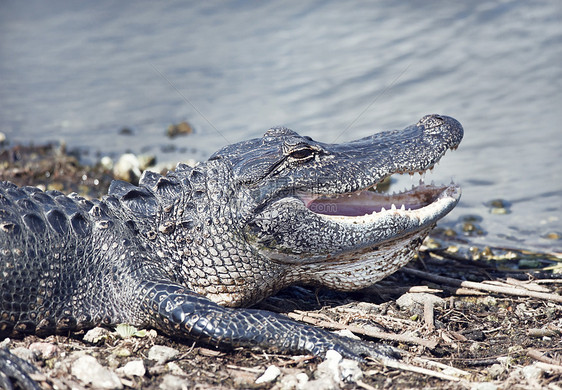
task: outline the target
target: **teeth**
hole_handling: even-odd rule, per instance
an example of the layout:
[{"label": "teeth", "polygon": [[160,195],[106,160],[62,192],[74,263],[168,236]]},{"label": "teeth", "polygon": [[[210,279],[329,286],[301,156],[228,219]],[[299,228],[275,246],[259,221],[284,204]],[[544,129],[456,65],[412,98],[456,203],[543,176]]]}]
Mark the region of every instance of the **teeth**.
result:
[{"label": "teeth", "polygon": [[396,210],[396,208],[395,204],[392,204],[391,206],[391,210],[394,210],[392,211]]},{"label": "teeth", "polygon": [[381,207],[380,213],[381,212],[382,212],[386,211],[385,207]]},{"label": "teeth", "polygon": [[401,211],[405,211],[405,206],[406,205],[402,204],[400,209]]}]

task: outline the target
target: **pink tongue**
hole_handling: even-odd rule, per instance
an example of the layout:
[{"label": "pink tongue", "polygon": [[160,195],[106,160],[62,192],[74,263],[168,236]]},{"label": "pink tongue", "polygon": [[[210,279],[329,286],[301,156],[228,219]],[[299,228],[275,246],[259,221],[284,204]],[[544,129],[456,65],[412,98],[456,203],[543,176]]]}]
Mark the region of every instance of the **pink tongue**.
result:
[{"label": "pink tongue", "polygon": [[370,191],[364,191],[359,193],[354,193],[350,195],[342,195],[335,197],[319,197],[315,195],[307,194],[301,194],[300,197],[308,209],[316,213],[328,215],[355,216],[361,216],[375,212],[380,212],[383,206],[386,210],[391,209],[393,203],[399,209],[403,204],[406,209],[418,209],[427,204],[431,203],[436,195],[433,191],[424,191],[415,195],[411,193],[406,193],[391,196]]},{"label": "pink tongue", "polygon": [[383,204],[371,203],[366,203],[360,199],[354,199],[355,197],[350,198],[317,199],[309,203],[308,208],[312,211],[321,214],[330,215],[353,216],[361,216],[375,212],[379,212],[383,206],[388,210],[392,205],[387,203]]}]

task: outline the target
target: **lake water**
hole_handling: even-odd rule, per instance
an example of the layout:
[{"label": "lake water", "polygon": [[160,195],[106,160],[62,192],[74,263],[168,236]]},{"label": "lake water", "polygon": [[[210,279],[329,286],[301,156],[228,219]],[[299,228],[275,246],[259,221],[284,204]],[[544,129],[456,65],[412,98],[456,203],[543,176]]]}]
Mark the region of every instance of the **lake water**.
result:
[{"label": "lake water", "polygon": [[[204,159],[221,146],[247,138],[260,136],[269,126],[285,125],[324,142],[343,142],[385,129],[404,128],[429,112],[455,116],[465,127],[465,137],[458,151],[447,154],[431,178],[447,182],[452,178],[463,186],[462,202],[443,222],[452,226],[468,214],[480,216],[484,235],[469,238],[477,244],[562,252],[562,241],[544,238],[549,233],[562,232],[562,1],[528,1],[516,0],[491,2],[400,1],[360,2],[321,1],[245,2],[124,2],[0,1],[0,131],[6,134],[11,144],[64,140],[69,146],[82,149],[92,160],[106,154],[115,156],[126,151],[155,154],[160,161]],[[164,136],[167,125],[187,119],[195,128],[196,134],[171,140]],[[491,214],[486,203],[498,197],[510,203],[510,214]],[[134,136],[120,135],[123,126],[133,130]]]}]

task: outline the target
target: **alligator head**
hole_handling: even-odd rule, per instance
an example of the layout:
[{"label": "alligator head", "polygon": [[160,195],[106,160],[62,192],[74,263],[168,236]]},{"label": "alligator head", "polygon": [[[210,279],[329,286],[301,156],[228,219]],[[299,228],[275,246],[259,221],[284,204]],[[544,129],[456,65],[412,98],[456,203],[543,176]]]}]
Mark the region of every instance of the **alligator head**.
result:
[{"label": "alligator head", "polygon": [[315,141],[285,128],[272,128],[263,137],[228,146],[215,153],[208,162],[224,162],[232,173],[235,202],[230,207],[236,210],[238,224],[252,250],[268,262],[267,267],[281,269],[277,276],[275,290],[292,283],[317,284],[340,290],[352,290],[368,286],[392,273],[412,259],[422,241],[437,221],[453,209],[460,197],[460,188],[455,185],[433,185],[423,184],[406,191],[395,194],[376,193],[376,186],[392,174],[425,172],[436,164],[448,149],[456,149],[463,136],[463,128],[454,118],[437,115],[427,115],[416,124],[399,131],[387,131],[344,144],[328,144]]}]

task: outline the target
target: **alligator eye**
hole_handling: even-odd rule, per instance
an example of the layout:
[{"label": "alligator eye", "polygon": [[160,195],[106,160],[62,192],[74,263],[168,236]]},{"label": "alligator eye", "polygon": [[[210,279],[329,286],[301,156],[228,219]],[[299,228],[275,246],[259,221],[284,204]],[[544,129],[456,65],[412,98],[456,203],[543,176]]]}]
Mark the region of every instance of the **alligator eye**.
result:
[{"label": "alligator eye", "polygon": [[310,158],[314,155],[314,151],[311,149],[300,149],[294,151],[290,153],[290,157],[291,157],[297,160],[309,159]]}]

